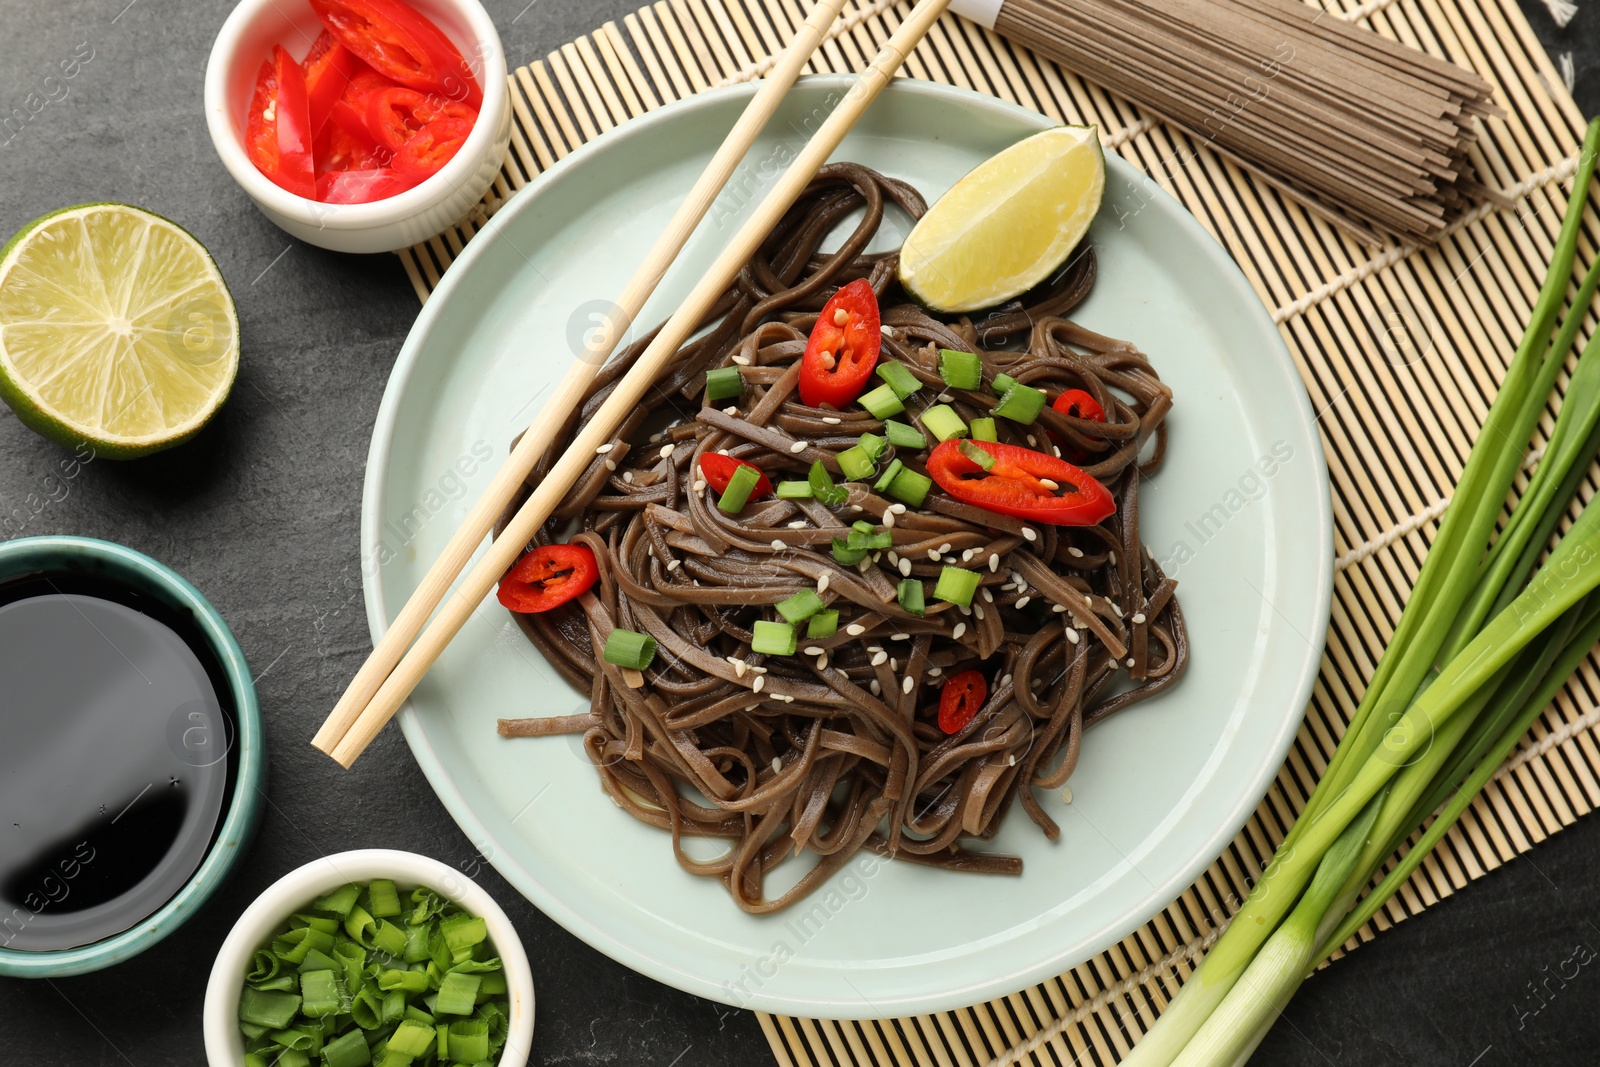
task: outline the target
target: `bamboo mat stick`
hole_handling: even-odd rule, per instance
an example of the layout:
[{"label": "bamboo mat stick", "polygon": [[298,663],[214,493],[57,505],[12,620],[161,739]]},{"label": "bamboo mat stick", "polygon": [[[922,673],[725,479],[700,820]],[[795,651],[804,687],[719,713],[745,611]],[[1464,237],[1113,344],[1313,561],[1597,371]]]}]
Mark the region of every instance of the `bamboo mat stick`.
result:
[{"label": "bamboo mat stick", "polygon": [[[561,413],[575,409],[605,363],[791,87],[848,0],[819,0],[668,224],[618,298],[613,312],[588,341],[559,384],[544,410]],[[563,419],[540,415],[525,433],[372,652],[312,740],[313,746],[330,755],[416,638],[492,526],[551,443]]]},{"label": "bamboo mat stick", "polygon": [[[349,767],[397,710],[468,618],[533,537],[624,418],[640,403],[655,379],[810,181],[948,5],[949,0],[921,0],[890,39],[706,273],[535,490],[502,533],[441,608],[440,613],[396,666],[330,753],[341,765]],[[547,407],[561,415],[575,407],[582,397],[557,395]],[[507,489],[497,501],[502,508],[520,486],[520,479],[503,487],[499,478],[495,487]],[[539,420],[551,426],[560,424],[562,417]]]}]

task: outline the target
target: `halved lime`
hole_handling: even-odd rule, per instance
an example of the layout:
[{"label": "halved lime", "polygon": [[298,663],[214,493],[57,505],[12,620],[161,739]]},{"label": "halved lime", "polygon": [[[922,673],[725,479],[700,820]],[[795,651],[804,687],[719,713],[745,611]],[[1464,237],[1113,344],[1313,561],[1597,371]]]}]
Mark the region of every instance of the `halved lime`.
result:
[{"label": "halved lime", "polygon": [[204,247],[184,229],[159,216],[129,205],[104,203],[65,208],[32,221],[0,251],[0,395],[33,430],[70,447],[86,441],[107,458],[133,458],[176,445],[195,435],[226,399],[237,371],[239,327],[235,306],[220,271]]},{"label": "halved lime", "polygon": [[979,310],[1011,300],[1048,278],[1080,243],[1101,204],[1105,181],[1105,165],[1096,127],[1059,126],[1024,139],[976,167],[934,203],[905,240],[900,259],[900,281],[916,300],[937,311],[955,313]]}]

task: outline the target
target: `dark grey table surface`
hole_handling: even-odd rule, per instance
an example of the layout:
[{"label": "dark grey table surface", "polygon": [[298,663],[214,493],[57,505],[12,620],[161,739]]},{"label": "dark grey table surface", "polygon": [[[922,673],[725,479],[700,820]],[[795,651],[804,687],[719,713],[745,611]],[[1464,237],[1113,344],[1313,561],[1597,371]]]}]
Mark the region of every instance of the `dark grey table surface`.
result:
[{"label": "dark grey table surface", "polygon": [[[215,159],[200,112],[202,75],[211,40],[230,6],[225,0],[4,0],[0,42],[0,114],[23,107],[31,92],[56,96],[11,136],[0,137],[0,236],[61,205],[94,200],[132,201],[183,223],[213,251],[236,296],[243,325],[243,361],[232,399],[217,420],[187,447],[134,463],[92,462],[62,490],[47,483],[63,454],[0,409],[0,515],[42,490],[54,500],[38,514],[0,525],[0,538],[67,532],[120,541],[170,564],[191,579],[227,617],[256,672],[271,754],[269,806],[252,852],[233,878],[191,923],[137,959],[98,974],[51,981],[0,980],[5,1064],[193,1065],[203,1061],[199,1014],[211,957],[240,909],[280,874],[317,856],[363,845],[418,850],[472,873],[507,909],[523,934],[539,985],[534,1064],[727,1065],[771,1062],[754,1017],[680,993],[632,973],[579,942],[529,905],[490,868],[445,813],[392,726],[351,772],[342,772],[305,743],[370,647],[360,600],[357,525],[368,437],[389,368],[419,308],[396,258],[339,256],[291,241],[256,212]],[[1255,1063],[1488,1065],[1507,1062],[1594,1063],[1600,978],[1591,965],[1564,982],[1555,972],[1579,944],[1600,950],[1600,819],[1588,818],[1309,981],[1256,1058]],[[486,0],[515,66],[635,7],[640,0]],[[1543,39],[1554,51],[1574,51],[1579,99],[1589,114],[1600,105],[1600,11],[1588,5],[1565,31],[1557,32],[1539,3],[1524,0]],[[81,44],[93,52],[63,96],[42,81]]]}]

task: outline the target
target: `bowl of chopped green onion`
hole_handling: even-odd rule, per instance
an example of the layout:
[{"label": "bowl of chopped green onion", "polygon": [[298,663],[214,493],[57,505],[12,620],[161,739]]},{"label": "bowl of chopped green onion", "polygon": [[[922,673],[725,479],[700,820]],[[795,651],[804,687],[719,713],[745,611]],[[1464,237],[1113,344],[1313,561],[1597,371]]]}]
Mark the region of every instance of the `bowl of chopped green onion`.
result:
[{"label": "bowl of chopped green onion", "polygon": [[523,1067],[529,1057],[534,1021],[534,987],[526,953],[508,917],[484,889],[452,867],[414,853],[374,849],[330,855],[294,870],[273,884],[242,914],[220,949],[210,975],[204,1009],[205,1050],[211,1067],[447,1067],[454,1064]]}]

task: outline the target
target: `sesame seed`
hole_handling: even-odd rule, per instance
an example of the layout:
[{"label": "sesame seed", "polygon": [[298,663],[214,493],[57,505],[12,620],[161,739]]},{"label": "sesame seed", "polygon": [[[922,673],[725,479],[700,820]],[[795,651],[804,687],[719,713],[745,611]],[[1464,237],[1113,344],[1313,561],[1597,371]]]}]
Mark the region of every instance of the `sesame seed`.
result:
[{"label": "sesame seed", "polygon": [[787,524],[787,528],[794,530],[804,529],[809,523],[805,520],[797,520]]},{"label": "sesame seed", "polygon": [[748,665],[741,659],[734,657],[728,657],[732,663],[736,672],[737,678],[743,678],[748,669]]},{"label": "sesame seed", "polygon": [[970,607],[966,605],[962,605],[958,604],[957,607],[960,612],[965,616],[970,616],[972,612]]},{"label": "sesame seed", "polygon": [[886,529],[892,529],[895,524],[896,514],[891,511],[886,511],[883,517],[882,522]]},{"label": "sesame seed", "polygon": [[759,674],[768,674],[768,667],[751,665],[749,669]]},{"label": "sesame seed", "polygon": [[782,768],[782,762],[780,758],[775,756],[772,760],[771,767],[774,772],[781,772]]},{"label": "sesame seed", "polygon": [[931,677],[938,677],[942,675],[943,671],[941,667],[934,666],[929,668],[928,672]]},{"label": "sesame seed", "polygon": [[887,652],[879,651],[870,659],[870,665],[875,667],[887,662],[888,658]]},{"label": "sesame seed", "polygon": [[952,639],[960,639],[966,631],[966,622],[957,622],[952,631]]},{"label": "sesame seed", "polygon": [[1052,446],[1055,458],[1062,458],[1062,453],[1060,447],[1056,446]]},{"label": "sesame seed", "polygon": [[771,548],[781,551],[789,549],[789,545],[783,539],[773,539],[771,543]]},{"label": "sesame seed", "polygon": [[914,679],[908,676],[903,679],[902,688],[903,693],[909,695],[912,691],[914,687]]},{"label": "sesame seed", "polygon": [[667,444],[662,446],[659,453],[660,458],[670,458],[673,454],[675,450],[675,445],[671,444]]},{"label": "sesame seed", "polygon": [[1040,479],[1040,484],[1052,491],[1059,489],[1060,487],[1058,483],[1051,479],[1045,478]]},{"label": "sesame seed", "polygon": [[875,653],[883,651],[882,645],[868,645],[866,650],[870,653]]},{"label": "sesame seed", "polygon": [[901,641],[906,641],[910,640],[910,634],[901,632],[892,634],[891,633],[890,640]]},{"label": "sesame seed", "polygon": [[796,454],[803,452],[807,446],[806,442],[802,441],[796,441],[791,444],[789,449],[791,453]]},{"label": "sesame seed", "polygon": [[604,465],[608,471],[615,472],[617,468],[615,461],[607,457],[604,461]]},{"label": "sesame seed", "polygon": [[842,307],[836,309],[833,318],[834,325],[843,326],[847,324],[849,320],[849,314],[847,310]]},{"label": "sesame seed", "polygon": [[1130,657],[1125,661],[1126,667],[1132,668],[1135,666],[1135,662],[1134,658]]},{"label": "sesame seed", "polygon": [[940,402],[949,403],[954,400],[954,396],[947,392],[942,392],[938,394],[937,398]]},{"label": "sesame seed", "polygon": [[[732,416],[737,416],[739,413],[739,408],[735,405],[731,405],[723,409],[725,414]],[[725,450],[718,450],[722,454],[727,454]]]},{"label": "sesame seed", "polygon": [[1025,595],[1018,598],[1015,605],[1019,609],[1024,608],[1031,600],[1030,596]]},{"label": "sesame seed", "polygon": [[819,646],[808,646],[802,651],[807,655],[811,655],[815,656],[824,654],[824,649]]},{"label": "sesame seed", "polygon": [[1116,603],[1111,603],[1112,610],[1119,618],[1123,618],[1124,614],[1120,607]]},{"label": "sesame seed", "polygon": [[1008,766],[1015,766],[1016,762],[1016,758],[1015,755],[1008,755]]},{"label": "sesame seed", "polygon": [[1080,641],[1080,637],[1077,631],[1071,628],[1065,628],[1066,637],[1070,644],[1077,645]]},{"label": "sesame seed", "polygon": [[1117,558],[1116,553],[1113,551],[1108,553],[1108,559],[1111,566],[1117,566]]},{"label": "sesame seed", "polygon": [[606,443],[596,448],[596,454],[604,455],[612,451],[614,447],[614,443]]},{"label": "sesame seed", "polygon": [[938,551],[942,554],[952,552],[953,547],[948,541],[939,546]]},{"label": "sesame seed", "polygon": [[666,568],[669,572],[674,571],[681,566],[681,561],[675,558],[668,561]]},{"label": "sesame seed", "polygon": [[664,438],[664,434],[660,432],[652,434],[649,439],[649,443],[658,443]]},{"label": "sesame seed", "polygon": [[623,471],[623,478],[624,482],[631,484],[633,481],[634,476],[632,471]]},{"label": "sesame seed", "polygon": [[1021,532],[1025,539],[1030,542],[1035,542],[1038,538],[1037,532],[1028,527],[1023,527]]},{"label": "sesame seed", "polygon": [[942,562],[942,557],[940,553],[937,549],[930,549],[928,552],[928,557],[930,561],[937,562]]},{"label": "sesame seed", "polygon": [[1064,613],[1068,610],[1066,606],[1061,604],[1056,604],[1052,606],[1052,612],[1057,613]]},{"label": "sesame seed", "polygon": [[999,567],[999,556],[997,555],[991,555],[989,561],[989,568],[991,572],[998,573]]},{"label": "sesame seed", "polygon": [[857,567],[859,572],[866,573],[876,561],[876,557],[869,559],[864,559],[858,562]]},{"label": "sesame seed", "polygon": [[822,421],[826,424],[833,425],[837,425],[841,424],[841,418],[830,416],[823,416]]},{"label": "sesame seed", "polygon": [[1135,614],[1131,620],[1135,625],[1139,625],[1143,624],[1147,621],[1145,613],[1140,612]]},{"label": "sesame seed", "polygon": [[963,563],[969,562],[979,551],[975,549],[968,549],[963,551],[961,559]]},{"label": "sesame seed", "polygon": [[818,671],[824,669],[828,666],[829,660],[829,656],[825,653],[818,658],[817,667]]},{"label": "sesame seed", "polygon": [[907,577],[911,576],[912,566],[910,559],[902,558],[898,564],[898,568],[903,577]]},{"label": "sesame seed", "polygon": [[1070,546],[1066,549],[1070,557],[1077,558],[1083,558],[1084,554],[1082,550],[1074,546]]},{"label": "sesame seed", "polygon": [[741,366],[749,366],[751,363],[750,357],[740,354],[732,357],[733,362]]},{"label": "sesame seed", "polygon": [[891,550],[888,553],[888,558],[891,565],[892,566],[898,567],[899,561],[899,556],[895,551]]},{"label": "sesame seed", "polygon": [[876,679],[872,679],[869,686],[871,693],[875,696],[881,695],[881,688],[880,684]]},{"label": "sesame seed", "polygon": [[906,513],[907,509],[907,505],[900,503],[896,503],[889,506],[888,512],[898,515],[902,515]]},{"label": "sesame seed", "polygon": [[1069,786],[1064,785],[1061,789],[1061,795],[1064,802],[1068,804],[1071,804],[1073,800],[1073,793]]},{"label": "sesame seed", "polygon": [[975,603],[972,607],[973,614],[980,621],[986,617],[982,606]]},{"label": "sesame seed", "polygon": [[859,636],[865,633],[865,627],[859,624],[852,623],[846,626],[846,632],[851,636]]},{"label": "sesame seed", "polygon": [[765,680],[764,676],[758,674],[751,686],[753,692],[760,692],[764,689]]},{"label": "sesame seed", "polygon": [[891,672],[898,672],[899,663],[897,658],[891,657],[888,664]]},{"label": "sesame seed", "polygon": [[856,504],[850,504],[849,510],[853,513],[859,513],[864,510],[862,505]]},{"label": "sesame seed", "polygon": [[1006,673],[1001,678],[998,685],[1003,688],[1005,686],[1011,683],[1013,676],[1011,673]]},{"label": "sesame seed", "polygon": [[1037,447],[1037,441],[1034,435],[1028,434],[1026,439],[1030,447]]},{"label": "sesame seed", "polygon": [[693,483],[692,488],[694,492],[699,493],[704,491],[707,486],[707,482],[703,479],[696,479]]},{"label": "sesame seed", "polygon": [[817,583],[817,592],[820,594],[826,592],[829,586],[831,577],[829,573],[825,572],[819,576]]},{"label": "sesame seed", "polygon": [[880,325],[880,332],[886,337],[893,338],[894,334],[893,328],[887,325]]},{"label": "sesame seed", "polygon": [[992,592],[986,588],[981,590],[981,595],[986,603],[994,603],[994,598]]}]

